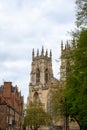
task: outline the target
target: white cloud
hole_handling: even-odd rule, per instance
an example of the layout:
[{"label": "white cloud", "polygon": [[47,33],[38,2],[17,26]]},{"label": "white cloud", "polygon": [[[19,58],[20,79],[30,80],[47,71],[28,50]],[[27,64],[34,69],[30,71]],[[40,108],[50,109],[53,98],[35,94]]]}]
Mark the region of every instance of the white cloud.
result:
[{"label": "white cloud", "polygon": [[56,77],[59,77],[55,68],[58,68],[58,73],[59,71],[59,64],[54,61],[60,57],[60,46],[61,40],[67,41],[65,40],[70,39],[70,37],[67,32],[67,31],[71,31],[72,28],[73,30],[75,19],[75,7],[75,0],[23,0],[0,0],[0,67],[0,84],[4,83],[3,82],[3,78],[5,80],[12,81],[14,85],[17,84],[22,92],[25,96],[25,102],[27,97],[28,93],[29,76],[31,69],[32,52],[32,48],[35,48],[36,51],[38,47],[41,50],[42,45],[44,45],[45,49],[52,49],[53,55],[53,69]]}]

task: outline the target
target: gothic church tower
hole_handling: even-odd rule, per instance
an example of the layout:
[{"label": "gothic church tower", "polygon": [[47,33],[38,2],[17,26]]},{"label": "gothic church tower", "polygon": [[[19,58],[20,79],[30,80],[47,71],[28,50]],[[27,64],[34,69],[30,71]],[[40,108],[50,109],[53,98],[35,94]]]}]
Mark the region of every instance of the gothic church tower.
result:
[{"label": "gothic church tower", "polygon": [[66,80],[66,78],[69,74],[70,70],[70,65],[73,64],[73,63],[69,57],[67,58],[68,55],[66,55],[70,53],[68,52],[75,50],[76,46],[75,48],[75,39],[73,39],[73,40],[69,42],[68,39],[65,45],[63,45],[63,40],[61,43],[61,61],[60,74],[60,81],[65,82]]},{"label": "gothic church tower", "polygon": [[65,82],[66,80],[67,74],[68,76],[69,68],[69,63],[70,65],[69,61],[70,63],[69,59],[66,58],[66,53],[67,55],[70,50],[70,46],[68,42],[68,40],[64,46],[63,44],[63,40],[61,43],[61,61],[60,74],[60,81]]},{"label": "gothic church tower", "polygon": [[50,53],[48,57],[48,53],[47,49],[45,53],[44,54],[44,49],[42,46],[42,50],[40,55],[39,52],[39,50],[37,50],[37,53],[35,57],[35,53],[33,48],[32,55],[32,59],[31,70],[30,77],[29,92],[29,97],[28,102],[30,101],[34,101],[34,99],[38,99],[37,100],[39,99],[42,103],[46,111],[47,107],[47,98],[51,84],[53,84],[57,83],[57,80],[53,77],[52,62],[52,53],[50,49]]}]

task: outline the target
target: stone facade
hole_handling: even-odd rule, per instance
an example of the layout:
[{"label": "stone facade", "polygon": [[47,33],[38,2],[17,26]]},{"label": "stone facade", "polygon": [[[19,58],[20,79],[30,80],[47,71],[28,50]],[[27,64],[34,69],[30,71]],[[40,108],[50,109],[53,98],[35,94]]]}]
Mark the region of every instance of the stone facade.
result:
[{"label": "stone facade", "polygon": [[[42,46],[42,50],[40,56],[39,54],[39,50],[37,50],[37,54],[35,57],[35,53],[33,48],[32,55],[32,60],[30,78],[29,90],[28,105],[30,101],[34,101],[34,99],[40,99],[40,100],[42,103],[46,111],[50,111],[50,98],[52,93],[52,89],[51,86],[53,86],[58,85],[58,86],[63,88],[65,91],[66,76],[68,75],[69,71],[69,67],[68,67],[71,61],[69,61],[69,60],[65,58],[66,53],[71,49],[68,43],[68,40],[64,47],[63,42],[61,44],[61,59],[60,74],[60,78],[59,82],[56,78],[55,79],[53,75],[52,64],[52,53],[50,50],[50,54],[48,57],[48,51],[45,52],[45,55],[44,53],[44,49]],[[70,130],[79,130],[78,124],[76,122],[72,122],[70,118],[69,120],[69,124]],[[58,120],[60,121],[56,124],[60,126],[66,127],[65,123],[66,121],[65,122],[65,117],[63,117],[62,121]]]},{"label": "stone facade", "polygon": [[[73,51],[75,48],[75,42],[74,38],[72,41],[72,45],[71,46],[68,40],[64,45],[62,40],[61,45],[61,61],[60,74],[60,81],[64,82],[63,81],[65,82],[66,81],[66,77],[67,77],[70,71],[69,69],[69,65],[72,64],[73,64],[73,63],[70,58],[67,54],[68,54],[68,53],[71,49]],[[66,54],[68,57],[67,59]]]},{"label": "stone facade", "polygon": [[41,103],[42,103],[45,110],[47,110],[47,98],[49,94],[51,85],[59,83],[57,82],[59,81],[55,78],[54,78],[53,74],[52,65],[52,53],[50,49],[50,53],[48,57],[48,53],[47,49],[45,53],[44,54],[44,49],[42,46],[42,50],[40,56],[39,54],[39,50],[37,50],[37,54],[35,57],[35,53],[33,48],[32,55],[32,60],[31,69],[30,78],[31,76],[29,87],[29,91],[28,104],[31,100],[32,101],[35,99],[40,99]]}]

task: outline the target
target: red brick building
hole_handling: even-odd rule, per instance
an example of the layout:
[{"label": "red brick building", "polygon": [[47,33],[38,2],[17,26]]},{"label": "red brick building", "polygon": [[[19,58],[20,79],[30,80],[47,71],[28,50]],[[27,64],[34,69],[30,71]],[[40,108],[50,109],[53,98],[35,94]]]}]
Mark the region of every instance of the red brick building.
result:
[{"label": "red brick building", "polygon": [[21,97],[21,92],[19,92],[17,86],[12,86],[12,82],[4,82],[4,86],[3,84],[0,88],[0,127],[10,129],[18,129],[16,130],[22,129],[23,119],[23,112],[24,100],[22,95]]}]

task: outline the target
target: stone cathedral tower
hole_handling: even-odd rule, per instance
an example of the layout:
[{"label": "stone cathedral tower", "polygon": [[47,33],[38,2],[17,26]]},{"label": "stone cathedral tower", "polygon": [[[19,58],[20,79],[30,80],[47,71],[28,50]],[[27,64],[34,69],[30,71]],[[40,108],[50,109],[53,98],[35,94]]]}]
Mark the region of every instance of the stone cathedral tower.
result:
[{"label": "stone cathedral tower", "polygon": [[39,98],[42,103],[45,110],[47,109],[47,102],[48,98],[47,100],[50,90],[51,83],[52,84],[56,84],[58,82],[57,79],[56,80],[53,76],[52,63],[52,53],[50,49],[50,53],[48,57],[48,53],[47,49],[45,53],[44,54],[44,49],[42,46],[42,50],[40,55],[39,52],[39,50],[37,50],[37,52],[36,56],[33,48],[32,55],[32,62],[31,67],[30,80],[29,89],[29,93],[28,104],[30,100],[31,101],[35,101],[33,100],[36,99],[38,100]]},{"label": "stone cathedral tower", "polygon": [[[60,81],[65,82],[66,81],[66,77],[69,75],[70,69],[69,68],[70,64],[74,63],[69,59],[71,58],[66,58],[67,54],[71,51],[75,50],[75,39],[73,39],[73,40],[69,42],[67,39],[66,45],[65,43],[64,45],[62,40],[61,45],[61,61],[60,74]],[[70,44],[71,43],[73,44]]]},{"label": "stone cathedral tower", "polygon": [[69,59],[64,58],[67,53],[70,49],[70,47],[68,41],[67,42],[64,46],[63,44],[63,40],[61,43],[61,61],[60,74],[60,81],[65,82],[66,81],[66,77],[68,72],[68,63],[69,65],[68,60]]}]

